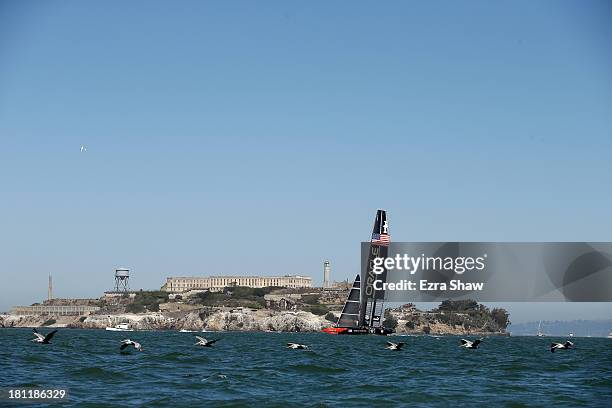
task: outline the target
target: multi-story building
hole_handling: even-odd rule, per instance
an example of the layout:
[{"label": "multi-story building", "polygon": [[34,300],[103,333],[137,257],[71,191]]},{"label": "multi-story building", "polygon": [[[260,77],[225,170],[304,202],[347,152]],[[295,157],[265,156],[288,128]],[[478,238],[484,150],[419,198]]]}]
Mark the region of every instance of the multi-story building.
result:
[{"label": "multi-story building", "polygon": [[240,286],[259,288],[273,286],[291,288],[308,288],[312,287],[312,278],[310,277],[285,275],[287,276],[220,276],[198,277],[168,277],[166,283],[161,289],[170,292],[179,292],[193,290],[197,290],[222,291],[225,287]]},{"label": "multi-story building", "polygon": [[10,314],[21,315],[53,315],[57,316],[66,315],[88,315],[96,312],[100,310],[100,308],[96,306],[80,305],[35,305],[31,306],[14,306]]}]

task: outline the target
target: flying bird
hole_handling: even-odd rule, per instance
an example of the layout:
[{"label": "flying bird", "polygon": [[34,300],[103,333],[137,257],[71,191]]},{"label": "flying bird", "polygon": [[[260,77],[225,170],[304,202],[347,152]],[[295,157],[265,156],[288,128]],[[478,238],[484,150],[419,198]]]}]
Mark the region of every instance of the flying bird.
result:
[{"label": "flying bird", "polygon": [[461,339],[461,342],[460,347],[463,347],[471,349],[478,349],[480,344],[482,341],[482,339],[477,339],[473,341],[465,340],[466,339]]},{"label": "flying bird", "polygon": [[141,344],[135,341],[133,341],[129,339],[124,339],[126,340],[122,340],[121,343],[120,350],[123,350],[130,346],[133,346],[136,350],[141,351],[143,351]]},{"label": "flying bird", "polygon": [[85,145],[81,145],[80,150],[81,154],[82,153],[87,151],[87,147]]},{"label": "flying bird", "polygon": [[554,353],[556,349],[557,350],[566,350],[573,349],[575,344],[570,341],[566,341],[565,343],[551,343],[550,347],[550,351]]},{"label": "flying bird", "polygon": [[295,343],[287,343],[287,348],[296,349],[308,349],[308,346],[306,345]]},{"label": "flying bird", "polygon": [[54,330],[46,335],[47,336],[40,334],[34,327],[33,332],[35,338],[30,341],[43,344],[50,344],[50,341],[57,331],[58,330]]},{"label": "flying bird", "polygon": [[402,349],[402,347],[406,344],[403,342],[394,343],[392,342],[387,342],[387,347],[385,347],[385,349],[394,350],[398,351]]},{"label": "flying bird", "polygon": [[200,336],[195,336],[198,340],[198,342],[194,344],[197,345],[205,347],[212,347],[212,345],[216,342],[220,340],[218,339],[214,339],[209,341],[206,339]]}]

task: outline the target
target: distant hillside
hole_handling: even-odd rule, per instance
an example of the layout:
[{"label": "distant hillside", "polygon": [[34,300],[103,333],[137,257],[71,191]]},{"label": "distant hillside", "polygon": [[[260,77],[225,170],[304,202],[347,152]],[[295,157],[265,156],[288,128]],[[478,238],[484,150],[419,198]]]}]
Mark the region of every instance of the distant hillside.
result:
[{"label": "distant hillside", "polygon": [[[563,321],[542,321],[541,328],[542,332],[548,336],[568,336],[569,333],[573,333],[577,337],[584,337],[588,336],[597,337],[606,337],[612,330],[612,319],[606,320],[585,320]],[[536,335],[539,322],[528,322],[519,324],[512,324],[508,327],[508,331],[513,335]]]}]

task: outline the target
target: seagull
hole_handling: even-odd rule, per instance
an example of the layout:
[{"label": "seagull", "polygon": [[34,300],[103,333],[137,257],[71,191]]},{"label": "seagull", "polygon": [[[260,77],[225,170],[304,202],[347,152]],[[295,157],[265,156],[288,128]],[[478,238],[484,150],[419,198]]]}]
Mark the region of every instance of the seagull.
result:
[{"label": "seagull", "polygon": [[384,348],[386,349],[398,351],[402,349],[402,347],[406,344],[403,342],[394,343],[392,342],[387,342],[387,347]]},{"label": "seagull", "polygon": [[201,382],[207,381],[212,378],[215,377],[223,380],[227,380],[227,375],[221,374],[213,374],[205,378],[203,378],[202,377]]},{"label": "seagull", "polygon": [[206,339],[200,336],[195,336],[198,340],[198,342],[194,344],[197,345],[199,345],[205,347],[212,347],[212,344],[220,340],[218,339],[214,339],[209,341]]},{"label": "seagull", "polygon": [[461,339],[461,343],[460,347],[463,347],[471,349],[478,349],[480,344],[482,341],[482,339],[477,339],[472,342],[464,339]]},{"label": "seagull", "polygon": [[143,351],[141,344],[135,341],[133,341],[129,339],[124,339],[126,340],[122,340],[121,343],[120,350],[123,350],[131,345],[133,345],[135,349],[139,351]]},{"label": "seagull", "polygon": [[85,145],[81,145],[80,150],[81,154],[82,153],[87,151],[87,147]]},{"label": "seagull", "polygon": [[306,345],[295,343],[287,343],[287,348],[296,349],[308,349],[308,346]]},{"label": "seagull", "polygon": [[34,328],[33,331],[35,338],[30,341],[32,341],[37,343],[46,344],[50,344],[50,341],[57,331],[58,330],[54,330],[45,336],[41,334]]},{"label": "seagull", "polygon": [[564,350],[573,349],[575,344],[570,341],[566,341],[565,343],[551,343],[550,347],[550,351],[554,353],[556,349],[560,350]]}]

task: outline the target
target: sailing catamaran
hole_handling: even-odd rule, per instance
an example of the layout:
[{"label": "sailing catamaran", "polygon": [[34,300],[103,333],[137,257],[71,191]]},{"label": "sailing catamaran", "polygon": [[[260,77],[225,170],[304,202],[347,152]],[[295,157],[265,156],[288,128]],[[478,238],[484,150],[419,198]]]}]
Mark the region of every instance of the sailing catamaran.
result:
[{"label": "sailing catamaran", "polygon": [[544,334],[541,329],[541,325],[542,321],[540,320],[538,327],[537,336],[540,337],[544,337]]},{"label": "sailing catamaran", "polygon": [[354,282],[337,323],[334,327],[326,328],[322,331],[331,334],[375,334],[384,335],[391,334],[393,330],[383,327],[381,318],[384,312],[384,291],[375,289],[373,284],[376,279],[386,282],[387,270],[377,276],[373,272],[373,259],[379,257],[387,257],[390,240],[388,221],[385,210],[378,210],[376,216],[369,248],[365,274],[363,281],[358,273]]}]

